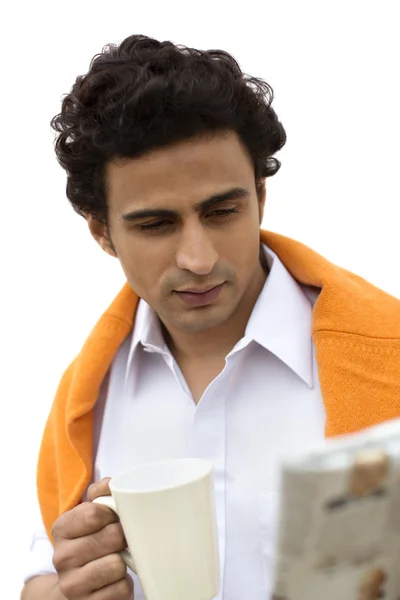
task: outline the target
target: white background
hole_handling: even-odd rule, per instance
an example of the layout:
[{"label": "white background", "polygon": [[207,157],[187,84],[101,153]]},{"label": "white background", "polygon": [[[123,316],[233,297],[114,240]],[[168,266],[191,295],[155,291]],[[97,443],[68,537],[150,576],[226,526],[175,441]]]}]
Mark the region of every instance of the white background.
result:
[{"label": "white background", "polygon": [[274,107],[287,130],[288,143],[277,156],[283,163],[278,175],[267,180],[268,198],[264,227],[300,240],[333,261],[361,275],[400,298],[399,256],[400,68],[399,2],[394,1],[302,1],[266,0],[228,3],[220,0],[195,2],[143,2],[55,1],[49,2],[16,2],[0,9],[1,45],[0,90],[1,214],[1,386],[2,416],[0,422],[1,497],[0,598],[18,600],[23,568],[21,561],[30,539],[35,500],[35,467],[42,429],[61,373],[79,349],[90,329],[124,282],[118,262],[101,252],[89,235],[84,220],[74,213],[65,196],[65,177],[54,156],[49,121],[59,110],[61,95],[68,92],[76,76],[87,71],[90,59],[108,42],[117,42],[136,32],[202,49],[221,48],[233,53],[245,72],[265,78],[275,91]]}]

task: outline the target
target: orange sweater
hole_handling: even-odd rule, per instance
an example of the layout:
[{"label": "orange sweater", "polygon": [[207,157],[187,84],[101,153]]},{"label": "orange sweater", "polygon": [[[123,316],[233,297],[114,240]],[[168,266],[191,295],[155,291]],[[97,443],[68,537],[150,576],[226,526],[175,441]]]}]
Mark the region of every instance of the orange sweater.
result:
[{"label": "orange sweater", "polygon": [[[326,412],[326,437],[354,431],[400,416],[400,300],[385,293],[359,277],[334,265],[304,245],[274,233],[262,231],[261,238],[279,257],[293,277],[301,283],[321,288],[321,292],[313,310],[312,337],[315,344],[321,390]],[[51,527],[56,518],[79,503],[92,475],[93,408],[96,402],[102,381],[110,366],[118,348],[132,329],[138,298],[127,283],[94,327],[81,351],[65,372],[60,383],[45,427],[39,456],[37,480],[39,501],[44,523],[51,540]]]}]

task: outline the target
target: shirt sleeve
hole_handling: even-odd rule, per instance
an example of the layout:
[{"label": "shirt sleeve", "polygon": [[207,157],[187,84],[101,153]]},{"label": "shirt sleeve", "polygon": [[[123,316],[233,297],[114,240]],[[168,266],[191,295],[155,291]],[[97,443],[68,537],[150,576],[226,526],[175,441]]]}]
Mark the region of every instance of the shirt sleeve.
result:
[{"label": "shirt sleeve", "polygon": [[23,581],[25,583],[34,576],[50,574],[57,574],[53,564],[53,546],[47,534],[44,524],[41,522],[35,530],[26,556],[23,574]]}]

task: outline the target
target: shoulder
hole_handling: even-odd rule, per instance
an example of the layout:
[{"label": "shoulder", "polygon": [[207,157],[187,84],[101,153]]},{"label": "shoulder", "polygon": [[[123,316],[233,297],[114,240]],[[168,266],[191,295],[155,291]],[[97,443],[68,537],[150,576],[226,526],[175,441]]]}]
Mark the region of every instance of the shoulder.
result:
[{"label": "shoulder", "polygon": [[351,272],[338,267],[336,276],[331,285],[326,285],[325,310],[336,311],[336,318],[331,315],[336,325],[335,330],[373,338],[396,339],[400,340],[400,300],[379,288],[363,278]]}]

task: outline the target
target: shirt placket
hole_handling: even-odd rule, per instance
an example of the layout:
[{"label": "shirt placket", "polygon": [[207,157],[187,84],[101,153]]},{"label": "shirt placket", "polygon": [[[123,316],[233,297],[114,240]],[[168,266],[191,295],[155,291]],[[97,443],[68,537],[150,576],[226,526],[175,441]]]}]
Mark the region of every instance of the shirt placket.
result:
[{"label": "shirt placket", "polygon": [[193,422],[192,441],[192,453],[194,457],[210,461],[214,467],[214,482],[217,528],[218,532],[220,565],[220,574],[221,588],[216,600],[223,600],[224,577],[226,553],[226,425],[226,394],[227,384],[231,371],[231,365],[227,364],[221,374],[210,385],[205,392],[196,409]]},{"label": "shirt placket", "polygon": [[[227,358],[225,367],[219,375],[210,383],[196,407],[193,420],[191,453],[193,457],[210,461],[214,468],[214,484],[216,515],[219,545],[220,571],[220,591],[214,600],[223,600],[224,578],[226,555],[226,427],[226,402],[227,392],[234,367],[234,363],[240,350],[250,342],[241,340]],[[152,347],[151,351],[158,351],[164,358],[175,377],[182,390],[193,400],[187,385],[171,354]]]}]

